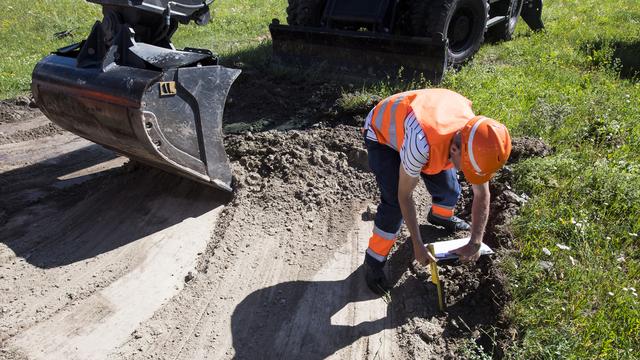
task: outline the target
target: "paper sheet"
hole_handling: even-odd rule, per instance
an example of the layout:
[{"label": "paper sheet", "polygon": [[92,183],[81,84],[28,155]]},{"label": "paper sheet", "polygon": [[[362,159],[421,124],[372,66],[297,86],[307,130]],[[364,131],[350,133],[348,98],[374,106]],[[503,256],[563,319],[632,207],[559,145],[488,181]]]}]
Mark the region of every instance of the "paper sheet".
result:
[{"label": "paper sheet", "polygon": [[[449,240],[431,243],[434,247],[435,257],[439,260],[453,259],[457,259],[458,255],[449,252],[467,244],[471,237],[467,237],[465,238]],[[481,255],[493,254],[495,252],[485,244],[483,243],[480,250]],[[428,244],[424,246],[431,245]]]}]

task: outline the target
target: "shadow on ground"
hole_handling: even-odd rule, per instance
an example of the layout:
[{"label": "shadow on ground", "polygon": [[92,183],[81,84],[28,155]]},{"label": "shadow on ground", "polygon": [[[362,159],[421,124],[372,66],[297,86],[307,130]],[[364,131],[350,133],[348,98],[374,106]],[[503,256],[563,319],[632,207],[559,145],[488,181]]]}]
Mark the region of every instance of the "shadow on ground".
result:
[{"label": "shadow on ground", "polygon": [[389,328],[394,328],[405,322],[406,318],[392,316],[389,309],[386,317],[373,321],[366,321],[352,326],[332,324],[332,317],[348,304],[377,298],[364,284],[363,268],[360,267],[343,280],[333,281],[295,281],[282,283],[256,291],[245,298],[236,308],[232,316],[231,327],[234,347],[237,359],[279,358],[286,359],[304,358],[309,359],[323,359],[363,338]]},{"label": "shadow on ground", "polygon": [[597,40],[598,41],[588,42],[581,46],[582,50],[590,57],[592,63],[599,66],[603,65],[614,68],[619,74],[622,79],[629,79],[636,82],[640,79],[640,42],[636,41],[609,41]]},{"label": "shadow on ground", "polygon": [[87,147],[28,166],[0,174],[0,209],[4,211],[0,240],[18,256],[35,266],[46,269],[62,266],[89,259],[168,228],[186,219],[199,216],[225,203],[229,197],[211,188],[171,174],[143,166],[133,171],[130,167],[119,166],[95,174],[80,183],[59,187],[59,177],[115,158],[115,154],[96,145]]},{"label": "shadow on ground", "polygon": [[[389,260],[389,281],[395,285],[390,294],[385,317],[369,322],[363,322],[353,325],[335,325],[331,319],[342,309],[349,304],[377,298],[365,285],[363,268],[359,267],[344,280],[334,281],[295,281],[282,283],[253,292],[238,305],[233,313],[231,327],[234,347],[237,359],[278,358],[288,359],[298,358],[323,359],[353,344],[361,338],[376,334],[386,329],[400,329],[406,324],[426,321],[445,322],[436,337],[435,348],[447,351],[448,339],[458,339],[464,336],[462,332],[448,324],[448,318],[459,319],[473,327],[490,324],[490,315],[483,313],[475,318],[469,308],[469,300],[484,295],[469,288],[465,295],[456,299],[446,314],[438,310],[436,288],[431,284],[425,272],[416,275],[412,270],[413,252],[409,239],[399,244]],[[443,229],[425,224],[421,229],[424,239],[439,240],[452,236]],[[412,341],[424,341],[416,334]]]},{"label": "shadow on ground", "polygon": [[621,68],[620,72],[621,78],[640,80],[640,42],[620,42],[615,44],[613,57],[619,60]]}]

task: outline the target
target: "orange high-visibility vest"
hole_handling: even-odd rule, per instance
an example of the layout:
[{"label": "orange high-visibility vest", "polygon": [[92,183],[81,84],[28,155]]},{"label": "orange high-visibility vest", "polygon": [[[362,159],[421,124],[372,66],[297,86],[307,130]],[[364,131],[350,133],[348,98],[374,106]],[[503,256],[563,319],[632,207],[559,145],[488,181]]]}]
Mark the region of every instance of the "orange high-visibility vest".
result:
[{"label": "orange high-visibility vest", "polygon": [[408,114],[413,111],[417,120],[425,134],[429,145],[429,155],[427,164],[423,167],[422,172],[426,174],[432,175],[451,168],[453,164],[449,161],[449,147],[456,132],[463,128],[465,124],[475,116],[471,108],[472,102],[458,93],[445,89],[423,89],[400,93],[389,97],[381,101],[374,109],[371,121],[371,127],[375,133],[379,143],[385,144],[399,151],[402,146],[404,138],[404,123]]}]

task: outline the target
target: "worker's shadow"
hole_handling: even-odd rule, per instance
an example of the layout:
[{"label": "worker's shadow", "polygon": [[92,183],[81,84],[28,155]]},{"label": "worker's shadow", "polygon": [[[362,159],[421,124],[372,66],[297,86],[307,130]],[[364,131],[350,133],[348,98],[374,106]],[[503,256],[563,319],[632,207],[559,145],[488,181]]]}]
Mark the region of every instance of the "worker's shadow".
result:
[{"label": "worker's shadow", "polygon": [[[233,344],[238,359],[323,359],[352,344],[362,337],[367,337],[386,329],[396,328],[405,324],[410,317],[430,318],[444,315],[438,310],[436,289],[430,282],[427,272],[420,276],[405,276],[407,268],[413,266],[412,242],[408,239],[399,244],[389,261],[388,274],[390,282],[397,285],[391,291],[390,301],[386,306],[386,314],[374,320],[338,325],[335,314],[344,314],[344,308],[349,304],[378,298],[366,287],[362,265],[344,280],[332,281],[292,281],[279,284],[253,292],[235,308],[231,321]],[[449,234],[445,229],[423,224],[420,228],[423,239],[428,242],[442,240],[446,238],[462,236],[466,234]],[[466,316],[454,306],[455,314],[461,314],[469,324],[482,323]],[[442,337],[461,336],[451,329],[445,328]],[[357,311],[348,315],[350,319],[358,319]],[[477,294],[469,294],[472,299]]]},{"label": "worker's shadow", "polygon": [[[412,266],[413,256],[411,240],[398,244],[396,252],[388,261],[387,274],[391,284],[396,284],[387,298],[386,313],[371,321],[358,322],[360,312],[351,309],[348,317],[352,322],[339,320],[344,318],[335,314],[345,314],[346,307],[350,304],[380,298],[367,288],[364,278],[364,267],[360,267],[343,280],[331,281],[292,281],[279,284],[253,292],[236,307],[231,320],[233,343],[237,359],[323,359],[352,344],[361,338],[404,325],[410,317],[418,316],[426,318],[441,315],[437,306],[437,293],[427,278],[405,277],[407,267]],[[446,231],[430,226],[422,229],[424,235],[436,237],[444,236]],[[365,309],[368,304],[361,304]]]},{"label": "worker's shadow", "polygon": [[[93,258],[173,226],[189,218],[195,218],[222,205],[227,199],[219,193],[208,187],[159,170],[143,166],[132,169],[121,166],[102,171],[98,174],[67,180],[60,180],[66,175],[115,159],[115,154],[97,145],[91,145],[86,147],[21,168],[0,173],[0,241],[29,263],[40,268],[54,268]],[[170,238],[165,241],[183,240]]]},{"label": "worker's shadow", "polygon": [[[386,305],[386,314],[380,318],[351,325],[349,323],[358,320],[357,310],[343,309],[350,304],[380,298],[368,289],[364,281],[364,270],[361,266],[344,280],[328,281],[294,281],[282,283],[253,292],[236,307],[231,319],[231,327],[234,347],[237,359],[323,359],[352,344],[361,338],[376,334],[385,329],[394,328],[405,322],[406,318],[394,317],[391,305]],[[346,316],[334,316],[339,313]]]}]

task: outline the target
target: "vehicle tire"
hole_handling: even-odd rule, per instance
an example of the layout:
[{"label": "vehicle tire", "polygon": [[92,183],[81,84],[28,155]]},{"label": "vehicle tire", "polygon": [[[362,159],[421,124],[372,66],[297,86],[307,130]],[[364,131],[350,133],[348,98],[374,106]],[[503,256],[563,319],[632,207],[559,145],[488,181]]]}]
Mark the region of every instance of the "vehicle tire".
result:
[{"label": "vehicle tire", "polygon": [[499,16],[507,16],[507,21],[504,21],[488,29],[486,36],[487,40],[494,42],[511,40],[513,36],[519,16],[521,12],[524,0],[503,0],[505,1],[494,3],[492,4],[489,11],[490,17]]},{"label": "vehicle tire", "polygon": [[316,27],[321,25],[322,16],[324,11],[326,0],[290,0],[287,9],[287,21],[289,25],[306,26],[311,26]]},{"label": "vehicle tire", "polygon": [[395,22],[393,28],[393,35],[413,36],[412,23],[411,19],[412,15],[411,0],[400,0],[397,4],[395,11],[396,11]]},{"label": "vehicle tire", "polygon": [[448,65],[455,66],[462,64],[471,59],[479,49],[484,40],[488,15],[488,0],[432,0],[430,1],[414,1],[414,7],[413,27],[417,36],[439,37],[444,36],[449,40],[448,59]]}]

